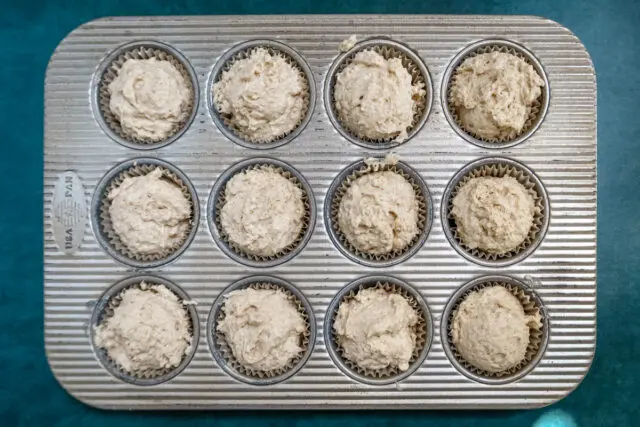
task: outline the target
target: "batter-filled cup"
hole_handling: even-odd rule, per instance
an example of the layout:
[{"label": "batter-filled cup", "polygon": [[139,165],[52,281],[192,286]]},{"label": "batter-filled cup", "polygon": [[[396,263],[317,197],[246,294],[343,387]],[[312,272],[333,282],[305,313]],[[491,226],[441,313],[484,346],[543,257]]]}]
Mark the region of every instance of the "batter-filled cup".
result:
[{"label": "batter-filled cup", "polygon": [[[325,85],[325,106],[331,121],[338,131],[352,143],[368,148],[377,149],[388,149],[403,144],[415,136],[425,123],[431,108],[433,92],[431,78],[426,66],[417,54],[405,45],[388,39],[369,39],[358,43],[350,50],[339,57],[329,70]],[[396,136],[373,139],[352,128],[337,108],[335,97],[335,88],[337,76],[351,64],[358,53],[365,51],[371,51],[377,53],[386,60],[398,58],[411,77],[411,86],[421,88],[421,92],[413,95],[412,99],[415,105],[411,122],[405,130],[406,136],[400,139]]]},{"label": "batter-filled cup", "polygon": [[[384,267],[400,263],[415,255],[425,242],[431,228],[433,206],[429,190],[426,184],[417,172],[404,163],[396,160],[392,155],[383,160],[375,159],[368,159],[351,164],[339,174],[328,190],[325,205],[325,223],[329,234],[336,247],[346,256],[355,262],[374,267]],[[417,226],[418,232],[404,248],[381,254],[374,254],[361,251],[348,240],[344,232],[340,228],[338,216],[342,199],[352,184],[360,177],[378,172],[393,172],[405,179],[413,188],[417,206]]]},{"label": "batter-filled cup", "polygon": [[[441,92],[444,112],[447,119],[457,133],[469,142],[485,148],[506,148],[519,144],[530,137],[542,123],[547,112],[550,96],[549,83],[542,65],[531,52],[519,44],[506,40],[497,40],[484,40],[470,45],[457,55],[447,69],[443,78],[443,84]],[[523,60],[533,68],[543,84],[540,95],[531,104],[525,123],[521,130],[517,131],[513,129],[502,132],[496,137],[488,138],[473,131],[466,126],[458,113],[452,94],[452,87],[456,79],[456,72],[463,62],[478,55],[493,52],[498,52],[512,55]]]},{"label": "batter-filled cup", "polygon": [[[523,377],[533,370],[540,360],[545,352],[549,333],[548,319],[542,301],[532,289],[521,281],[508,276],[485,276],[473,280],[462,286],[452,297],[445,308],[443,315],[441,338],[444,345],[445,352],[451,360],[455,367],[464,374],[479,382],[495,385],[511,382]],[[539,322],[529,323],[529,339],[524,357],[516,366],[497,372],[490,372],[472,364],[459,353],[453,340],[452,329],[452,323],[461,304],[469,294],[489,287],[502,287],[518,299],[526,316],[539,318]]]},{"label": "batter-filled cup", "polygon": [[[546,233],[550,217],[548,197],[545,189],[542,183],[536,175],[524,165],[510,159],[497,157],[488,157],[470,163],[456,173],[445,189],[441,209],[441,216],[445,233],[449,241],[456,251],[470,260],[482,265],[498,267],[514,264],[523,260],[534,252],[542,241]],[[524,187],[526,191],[532,198],[534,203],[532,225],[524,240],[515,249],[500,253],[491,252],[478,247],[472,248],[466,245],[457,229],[456,220],[452,213],[453,209],[453,201],[461,188],[471,180],[480,177],[491,177],[496,178],[511,177]]]},{"label": "batter-filled cup", "polygon": [[[119,48],[106,58],[95,77],[95,104],[101,125],[112,138],[123,145],[137,149],[156,149],[167,145],[178,139],[186,130],[195,117],[199,97],[197,79],[195,73],[184,56],[168,45],[154,41],[142,41],[129,43]],[[155,59],[159,61],[167,61],[179,72],[187,86],[188,99],[178,119],[173,124],[166,136],[162,138],[153,138],[145,136],[140,136],[124,130],[119,119],[110,109],[111,97],[109,86],[118,76],[124,64],[128,59],[141,60]]]},{"label": "batter-filled cup", "polygon": [[[311,237],[315,223],[315,200],[310,187],[302,175],[290,165],[281,161],[270,158],[252,158],[238,163],[226,171],[218,180],[214,186],[209,201],[208,214],[211,231],[219,247],[229,256],[238,262],[255,267],[271,267],[285,262],[295,257],[304,247]],[[231,240],[222,223],[222,210],[227,202],[226,187],[230,180],[236,175],[248,172],[249,171],[260,171],[277,173],[301,191],[301,198],[303,209],[301,220],[301,226],[295,238],[291,243],[280,249],[274,255],[260,255],[248,252]]]},{"label": "batter-filled cup", "polygon": [[[182,254],[190,244],[195,236],[199,217],[199,205],[195,190],[184,174],[174,166],[161,160],[150,158],[138,158],[121,163],[108,172],[98,185],[92,204],[92,215],[98,240],[109,254],[121,262],[139,268],[149,268],[158,266],[174,260]],[[180,238],[175,240],[173,244],[153,253],[139,253],[126,246],[114,228],[110,212],[112,201],[108,195],[128,178],[145,176],[158,169],[162,172],[160,179],[176,186],[190,205],[190,218],[184,222],[185,229]]]},{"label": "batter-filled cup", "polygon": [[[284,381],[297,373],[305,364],[313,351],[316,334],[315,319],[312,308],[304,295],[293,285],[281,279],[270,276],[252,276],[238,281],[226,288],[215,300],[209,315],[207,332],[210,348],[215,359],[224,371],[239,380],[254,385],[271,385]],[[304,323],[304,330],[300,333],[298,344],[301,350],[282,367],[268,370],[260,370],[250,366],[246,366],[236,358],[225,334],[219,330],[219,324],[226,318],[225,305],[230,292],[245,290],[245,289],[282,291],[290,305],[298,312]]]},{"label": "batter-filled cup", "polygon": [[[433,336],[433,324],[430,311],[426,303],[418,291],[405,282],[389,276],[372,276],[362,278],[350,283],[338,293],[328,308],[324,324],[325,341],[328,352],[340,369],[358,381],[374,385],[382,385],[400,381],[410,376],[421,366],[429,350]],[[396,366],[388,366],[384,368],[376,369],[360,366],[346,356],[342,342],[334,327],[341,305],[353,302],[359,292],[372,289],[381,291],[386,294],[393,294],[401,296],[408,304],[417,316],[417,321],[412,327],[412,332],[415,338],[414,344],[408,364],[408,369],[403,370]]]},{"label": "batter-filled cup", "polygon": [[[315,84],[310,67],[298,52],[285,44],[271,40],[252,40],[233,47],[220,58],[213,69],[208,88],[209,107],[215,123],[222,133],[234,142],[247,148],[260,149],[266,149],[275,148],[289,143],[299,135],[310,121],[315,103]],[[223,74],[228,73],[238,61],[246,60],[262,48],[271,56],[282,58],[298,75],[301,86],[300,93],[295,97],[300,99],[301,106],[297,120],[277,135],[270,135],[266,137],[246,131],[235,123],[234,114],[230,111],[223,111],[223,106],[216,102],[215,88],[221,81]],[[245,111],[241,113],[250,116],[251,111]],[[286,78],[285,85],[290,80]],[[267,99],[269,94],[264,94]],[[255,73],[261,73],[257,69]]]},{"label": "batter-filled cup", "polygon": [[[91,335],[94,351],[101,363],[110,374],[122,381],[141,386],[152,386],[168,381],[181,373],[188,365],[194,356],[198,345],[199,333],[199,322],[197,310],[187,294],[176,284],[161,277],[149,275],[137,275],[126,278],[111,287],[102,295],[94,309],[91,322]],[[115,309],[121,304],[123,295],[128,290],[137,289],[146,292],[155,292],[155,287],[162,287],[169,291],[183,307],[188,320],[188,333],[190,337],[190,342],[183,355],[179,364],[170,368],[150,369],[133,372],[126,369],[109,356],[108,350],[101,345],[96,337],[98,333],[97,328],[113,317]]]}]

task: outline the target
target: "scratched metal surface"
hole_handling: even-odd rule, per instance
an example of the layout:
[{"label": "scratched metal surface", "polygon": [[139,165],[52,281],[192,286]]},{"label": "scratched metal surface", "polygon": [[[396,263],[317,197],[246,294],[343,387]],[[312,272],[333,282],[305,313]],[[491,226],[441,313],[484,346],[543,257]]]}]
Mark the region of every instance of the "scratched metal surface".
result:
[{"label": "scratched metal surface", "polygon": [[[63,387],[82,401],[98,407],[120,409],[327,408],[511,408],[538,407],[560,399],[577,386],[589,368],[595,347],[596,323],[596,84],[593,66],[584,47],[569,30],[547,19],[521,16],[372,16],[289,16],[109,18],[84,24],[62,41],[50,61],[45,84],[44,233],[45,344],[51,368]],[[364,156],[385,154],[350,144],[330,124],[322,100],[322,88],[340,41],[355,33],[359,39],[387,36],[416,50],[427,65],[433,79],[434,103],[426,124],[415,138],[392,150],[424,177],[434,200],[434,222],[426,243],[416,255],[401,264],[382,269],[364,267],[346,259],[333,245],[325,229],[322,212],[326,190],[341,169]],[[87,210],[99,179],[115,164],[137,156],[156,156],[177,165],[188,177],[196,189],[202,213],[194,242],[175,262],[149,271],[177,283],[197,302],[201,331],[196,356],[182,373],[164,384],[142,387],[124,383],[109,375],[97,360],[90,343],[88,326],[96,299],[111,285],[135,272],[114,260],[97,243]],[[212,303],[221,290],[238,279],[253,274],[272,274],[293,283],[307,296],[315,312],[318,333],[314,351],[307,364],[289,380],[273,386],[251,386],[231,378],[214,361],[206,340],[206,320]],[[363,385],[339,371],[325,351],[322,327],[326,308],[339,289],[353,280],[372,273],[396,276],[417,288],[425,298],[434,318],[434,341],[425,362],[415,373],[397,384],[379,386]],[[518,264],[503,268],[481,267],[460,257],[445,238],[439,213],[443,190],[456,171],[466,164],[486,155],[510,157],[525,164],[539,176],[548,191],[552,215],[547,235],[533,255]],[[290,163],[304,175],[314,191],[318,208],[314,234],[305,249],[290,262],[268,269],[248,268],[226,257],[214,242],[207,224],[206,206],[212,186],[219,175],[238,160],[267,155]],[[550,316],[550,337],[545,355],[532,372],[516,382],[498,386],[478,384],[457,371],[445,355],[440,340],[440,315],[451,294],[464,283],[483,274],[506,274],[532,280]],[[442,75],[455,54],[474,41],[497,36],[523,44],[537,56],[547,73],[551,90],[550,108],[541,127],[528,141],[511,148],[495,150],[481,149],[460,138],[446,121],[439,101]],[[254,38],[274,39],[295,48],[310,65],[318,94],[314,114],[307,128],[290,144],[264,152],[232,144],[215,126],[207,107],[209,75],[220,55],[236,44]],[[102,131],[92,111],[90,87],[93,75],[102,59],[121,43],[146,39],[161,40],[185,55],[197,74],[200,96],[196,120],[176,142],[157,150],[141,151],[118,145]]]}]

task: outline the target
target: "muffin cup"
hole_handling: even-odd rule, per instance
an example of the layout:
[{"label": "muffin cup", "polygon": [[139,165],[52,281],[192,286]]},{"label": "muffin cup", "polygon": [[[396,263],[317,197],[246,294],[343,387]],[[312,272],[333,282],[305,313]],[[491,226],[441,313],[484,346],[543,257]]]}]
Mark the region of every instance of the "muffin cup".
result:
[{"label": "muffin cup", "polygon": [[[282,43],[272,40],[260,39],[244,42],[233,47],[219,59],[213,69],[208,83],[207,92],[208,103],[212,119],[220,131],[229,139],[235,143],[246,148],[259,149],[270,149],[282,146],[290,142],[298,136],[308,124],[312,116],[316,100],[315,84],[311,68],[297,51]],[[282,57],[299,72],[306,84],[306,91],[304,95],[305,111],[300,120],[293,129],[289,132],[269,141],[260,141],[254,140],[230,122],[230,118],[219,112],[213,98],[213,85],[220,80],[222,73],[229,70],[235,61],[247,58],[256,48],[263,48],[273,55],[278,55]]]},{"label": "muffin cup", "polygon": [[[325,81],[324,94],[324,102],[329,118],[336,129],[341,135],[354,144],[365,148],[383,150],[392,148],[405,143],[415,136],[426,122],[432,105],[433,90],[431,78],[428,69],[418,54],[403,44],[385,38],[377,38],[362,41],[356,44],[352,49],[338,57],[329,70]],[[343,125],[335,106],[334,91],[337,75],[352,62],[358,52],[372,50],[387,59],[400,58],[404,67],[411,75],[413,84],[422,84],[426,94],[417,100],[416,109],[412,123],[406,137],[403,141],[395,141],[395,138],[388,138],[381,140],[374,140],[353,132]]]},{"label": "muffin cup", "polygon": [[[97,239],[106,252],[120,262],[127,265],[138,268],[152,268],[171,262],[181,255],[194,239],[199,221],[199,204],[195,189],[184,174],[174,166],[167,162],[152,158],[138,158],[123,162],[111,169],[102,179],[96,189],[92,203],[92,220]],[[125,246],[113,228],[111,221],[109,210],[111,203],[107,196],[111,190],[121,185],[125,178],[145,175],[157,168],[163,170],[163,178],[178,186],[190,203],[192,213],[189,227],[181,243],[156,254],[137,254]]]},{"label": "muffin cup", "polygon": [[[508,276],[495,275],[479,277],[467,283],[455,292],[445,307],[442,317],[441,328],[441,340],[446,354],[456,369],[469,378],[481,383],[495,385],[510,383],[522,378],[532,371],[542,358],[546,350],[549,334],[549,320],[542,301],[536,293],[522,281]],[[454,316],[461,302],[472,292],[491,286],[502,286],[515,296],[521,303],[527,315],[540,314],[542,326],[538,329],[530,328],[530,340],[524,359],[517,366],[505,371],[494,373],[483,370],[470,364],[457,352],[456,347],[452,340],[451,325]]]},{"label": "muffin cup", "polygon": [[[138,41],[123,45],[107,56],[98,69],[92,84],[94,94],[93,101],[97,119],[105,132],[117,142],[129,148],[145,150],[156,149],[166,146],[178,139],[186,130],[194,119],[196,114],[199,101],[199,92],[197,78],[194,71],[184,56],[176,50],[168,45],[155,41]],[[117,117],[111,112],[109,104],[111,96],[108,90],[108,86],[117,76],[122,66],[127,59],[150,59],[155,58],[159,60],[168,61],[176,67],[190,86],[191,102],[188,106],[184,119],[181,123],[177,123],[168,137],[162,140],[155,140],[137,137],[124,132]]]},{"label": "muffin cup", "polygon": [[[288,261],[301,252],[311,238],[315,224],[316,210],[315,199],[311,188],[303,176],[296,169],[284,162],[271,158],[263,157],[261,158],[253,158],[242,161],[234,165],[222,174],[216,182],[209,198],[207,214],[211,232],[219,248],[229,257],[242,264],[252,267],[273,267]],[[302,227],[298,236],[292,243],[273,256],[260,256],[247,253],[231,241],[221,225],[221,211],[226,201],[225,194],[227,184],[232,177],[240,173],[255,169],[270,170],[278,173],[302,190],[302,199],[305,209]]]},{"label": "muffin cup", "polygon": [[[93,349],[99,361],[108,372],[119,380],[138,386],[150,386],[163,383],[179,375],[189,364],[195,355],[199,339],[199,320],[197,310],[187,294],[176,284],[164,278],[152,275],[135,275],[118,282],[109,288],[100,298],[94,308],[91,320],[90,335]],[[156,285],[161,285],[169,289],[185,306],[190,321],[191,345],[178,366],[174,368],[148,371],[140,374],[126,371],[110,358],[106,350],[97,346],[95,342],[96,328],[105,320],[113,316],[114,309],[121,303],[123,291],[133,288],[140,288],[142,281],[149,286]]]},{"label": "muffin cup", "polygon": [[[485,148],[502,149],[514,146],[526,140],[536,131],[543,121],[548,109],[550,96],[549,82],[545,71],[538,59],[529,50],[518,44],[507,40],[495,39],[483,40],[466,47],[454,58],[446,70],[442,80],[441,99],[445,116],[452,127],[463,139],[475,145]],[[512,54],[524,60],[533,67],[545,83],[540,96],[533,104],[528,118],[522,130],[497,139],[487,139],[466,130],[459,118],[451,98],[451,88],[455,78],[456,70],[467,58],[496,51]]]},{"label": "muffin cup", "polygon": [[[328,189],[324,210],[324,219],[329,236],[334,244],[342,254],[353,261],[369,267],[388,267],[405,261],[417,253],[426,241],[432,224],[433,214],[433,205],[428,187],[419,174],[403,162],[398,162],[394,164],[383,162],[358,161],[350,165],[339,174]],[[340,203],[348,188],[356,179],[368,174],[382,171],[389,171],[397,173],[407,180],[413,186],[418,204],[418,233],[404,249],[380,255],[369,254],[361,251],[351,244],[339,228],[338,214]]]},{"label": "muffin cup", "polygon": [[[332,301],[327,309],[324,326],[325,345],[330,356],[339,369],[352,378],[363,383],[373,385],[384,385],[398,382],[412,375],[423,363],[429,351],[433,337],[433,323],[430,311],[421,294],[415,289],[405,282],[390,276],[368,276],[356,280],[350,283],[341,290]],[[333,327],[341,303],[353,300],[358,292],[368,288],[381,289],[389,293],[395,293],[405,298],[418,315],[418,323],[415,328],[416,336],[416,344],[413,351],[408,370],[402,371],[396,367],[391,367],[375,370],[362,368],[345,357],[338,338],[334,333]]]},{"label": "muffin cup", "polygon": [[[207,324],[207,336],[212,355],[220,367],[229,375],[240,381],[253,385],[272,385],[287,380],[298,372],[305,364],[313,352],[316,338],[316,324],[313,309],[304,295],[293,285],[281,279],[270,276],[251,276],[240,280],[227,287],[216,299],[212,305]],[[294,305],[305,321],[306,330],[302,335],[301,343],[302,351],[283,368],[266,371],[258,370],[243,366],[234,356],[223,333],[217,331],[217,325],[225,318],[224,308],[228,294],[234,291],[248,288],[279,290],[283,291]]]},{"label": "muffin cup", "polygon": [[[456,173],[445,189],[441,205],[441,217],[445,234],[450,243],[457,252],[467,259],[477,264],[488,267],[503,267],[520,262],[532,254],[543,240],[549,224],[550,208],[547,193],[541,181],[532,171],[522,164],[510,159],[498,157],[486,157],[470,163]],[[453,200],[462,186],[473,178],[484,177],[499,177],[510,176],[514,178],[527,189],[527,192],[533,196],[535,204],[535,210],[532,227],[524,241],[514,250],[501,254],[492,253],[478,248],[472,249],[467,247],[457,232],[456,222],[452,214]]]}]

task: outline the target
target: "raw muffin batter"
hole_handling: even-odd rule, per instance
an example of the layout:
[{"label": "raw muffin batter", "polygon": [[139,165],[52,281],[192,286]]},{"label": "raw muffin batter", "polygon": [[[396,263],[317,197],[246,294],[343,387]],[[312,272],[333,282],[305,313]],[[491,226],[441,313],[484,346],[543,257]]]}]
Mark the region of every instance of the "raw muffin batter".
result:
[{"label": "raw muffin batter", "polygon": [[472,178],[460,188],[453,200],[452,214],[456,223],[458,234],[465,245],[472,249],[478,248],[485,251],[496,254],[502,254],[516,249],[527,237],[531,229],[536,211],[534,198],[523,185],[510,175],[501,178],[487,177]]},{"label": "raw muffin batter", "polygon": [[192,338],[190,331],[190,319],[184,305],[175,294],[163,285],[148,285],[143,281],[138,288],[128,288],[120,294],[121,302],[114,310],[112,315],[95,328],[95,342],[97,347],[105,349],[109,357],[125,371],[137,375],[142,375],[147,372],[174,368],[180,364],[191,348]]},{"label": "raw muffin batter", "polygon": [[109,108],[118,120],[124,133],[143,140],[158,141],[168,138],[187,119],[193,94],[191,85],[171,62],[153,58],[144,60],[132,59],[126,59],[116,78],[109,84],[108,89],[110,96]]},{"label": "raw muffin batter", "polygon": [[247,289],[230,292],[222,309],[225,314],[224,319],[218,323],[217,330],[223,334],[236,360],[246,368],[263,371],[269,371],[284,368],[296,356],[302,351],[301,341],[306,328],[304,320],[301,314],[283,291],[268,289]]},{"label": "raw muffin batter", "polygon": [[406,371],[409,367],[409,363],[416,344],[416,338],[415,327],[418,321],[418,316],[405,298],[400,295],[388,292],[382,289],[368,288],[358,292],[352,300],[340,304],[333,328],[337,340],[343,351],[344,357],[362,368],[375,370],[396,367],[402,371]]},{"label": "raw muffin batter", "polygon": [[357,136],[375,140],[390,140],[403,141],[407,136],[407,131],[411,126],[416,109],[416,101],[426,95],[422,85],[413,85],[411,75],[403,66],[400,58],[385,59],[382,55],[370,50],[357,52],[352,62],[337,74],[334,92],[335,106],[340,120],[344,127]]},{"label": "raw muffin batter", "polygon": [[278,172],[267,167],[239,173],[232,177],[226,185],[225,190],[226,199],[221,211],[221,224],[230,241],[248,254],[260,256],[273,256],[293,243],[299,235],[303,226],[305,209],[302,198],[302,190]]},{"label": "raw muffin batter", "polygon": [[460,304],[454,315],[451,327],[452,341],[460,355],[469,363],[477,368],[493,373],[505,371],[516,366],[524,359],[529,342],[530,330],[541,328],[541,319],[539,313],[530,316],[526,315],[521,303],[514,295],[502,286],[492,286],[470,293]]},{"label": "raw muffin batter", "polygon": [[540,95],[545,83],[533,67],[524,60],[512,54],[501,52],[491,52],[468,58],[458,67],[454,75],[450,95],[450,100],[458,115],[464,129],[479,137],[490,140],[513,138],[522,131],[535,101]]},{"label": "raw muffin batter", "polygon": [[176,248],[182,244],[190,227],[190,220],[192,209],[190,202],[177,185],[167,180],[162,178],[163,172],[159,167],[146,175],[125,178],[119,186],[111,190],[107,196],[111,203],[109,207],[109,213],[114,231],[126,247],[135,254],[159,254],[168,249]]},{"label": "raw muffin batter", "polygon": [[308,87],[305,79],[297,68],[288,63],[283,56],[271,53],[262,47],[253,50],[247,58],[233,61],[229,69],[222,72],[219,81],[213,84],[214,102],[219,113],[228,117],[228,121],[239,130],[242,136],[251,141],[266,143],[282,137],[294,130],[302,120],[307,108],[305,97]]},{"label": "raw muffin batter", "polygon": [[418,233],[418,205],[413,187],[406,179],[397,173],[389,171],[381,171],[364,175],[353,181],[346,191],[340,202],[338,213],[338,224],[340,230],[355,248],[365,253],[376,255],[386,254],[398,250],[404,249]]},{"label": "raw muffin batter", "polygon": [[346,52],[353,48],[357,42],[357,37],[354,33],[353,35],[351,35],[346,39],[342,40],[339,45],[339,51],[344,52]]}]

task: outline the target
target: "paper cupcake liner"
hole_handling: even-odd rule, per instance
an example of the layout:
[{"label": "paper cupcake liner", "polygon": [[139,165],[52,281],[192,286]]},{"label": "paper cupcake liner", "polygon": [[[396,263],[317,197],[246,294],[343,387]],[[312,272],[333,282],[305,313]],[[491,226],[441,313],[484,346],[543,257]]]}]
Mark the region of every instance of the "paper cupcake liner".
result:
[{"label": "paper cupcake liner", "polygon": [[110,357],[106,349],[93,345],[104,366],[111,374],[124,381],[139,385],[155,385],[170,379],[182,372],[195,353],[197,345],[197,327],[198,317],[195,308],[189,309],[189,302],[184,299],[185,294],[175,285],[165,280],[151,276],[130,277],[114,286],[118,290],[110,295],[104,295],[108,299],[102,307],[96,307],[97,311],[94,315],[93,328],[95,328],[113,316],[115,310],[121,302],[123,293],[128,290],[134,288],[140,289],[143,281],[148,287],[156,285],[162,286],[172,292],[184,306],[189,322],[188,331],[191,337],[191,345],[183,356],[180,363],[174,367],[151,370],[151,369],[141,372],[127,371]]},{"label": "paper cupcake liner", "polygon": [[525,54],[524,50],[516,48],[511,44],[502,44],[498,42],[492,44],[484,44],[468,52],[463,56],[459,60],[456,68],[452,70],[451,75],[446,87],[447,108],[453,120],[461,130],[475,139],[486,143],[495,144],[503,144],[512,142],[529,133],[539,126],[546,111],[545,104],[545,98],[548,98],[548,83],[544,75],[539,75],[545,82],[545,86],[541,89],[541,94],[533,103],[527,119],[523,128],[519,131],[512,129],[508,131],[496,139],[489,139],[477,134],[466,128],[459,117],[451,96],[451,88],[455,81],[457,69],[467,58],[474,57],[481,54],[495,52],[501,52],[510,54],[522,59],[530,65],[540,74],[540,72],[532,61],[530,54]]},{"label": "paper cupcake liner", "polygon": [[[210,86],[208,95],[211,99],[212,115],[219,119],[219,125],[223,126],[238,138],[246,143],[258,145],[272,145],[294,135],[294,133],[304,125],[304,122],[308,121],[310,116],[312,94],[313,86],[311,78],[302,62],[304,60],[296,54],[293,50],[279,43],[271,41],[264,41],[264,43],[258,41],[245,47],[239,46],[239,50],[232,52],[230,57],[226,59],[222,65],[213,78]],[[266,140],[262,140],[254,138],[247,134],[233,123],[232,116],[219,112],[217,107],[213,98],[213,84],[219,80],[223,72],[229,71],[235,62],[249,57],[253,52],[260,48],[266,49],[272,56],[279,56],[285,59],[287,63],[296,69],[304,82],[304,92],[303,96],[304,106],[300,119],[291,130],[276,137]]]},{"label": "paper cupcake liner", "polygon": [[[401,258],[421,245],[426,239],[430,226],[430,195],[424,192],[423,188],[401,163],[394,164],[384,163],[371,163],[363,162],[362,166],[344,178],[343,182],[328,196],[332,231],[342,247],[356,258],[368,262],[390,262]],[[418,206],[418,232],[405,248],[401,250],[395,250],[386,254],[375,255],[361,251],[351,244],[339,227],[338,214],[341,201],[348,189],[356,179],[368,174],[383,171],[389,171],[399,174],[409,182],[414,190]]]},{"label": "paper cupcake liner", "polygon": [[267,170],[275,172],[279,174],[298,187],[302,192],[302,200],[305,212],[302,219],[303,223],[299,233],[294,241],[274,255],[270,256],[261,256],[247,253],[229,239],[228,235],[221,224],[221,211],[226,202],[226,182],[221,188],[216,198],[214,207],[215,211],[215,217],[214,224],[217,229],[220,240],[232,250],[235,254],[244,259],[257,263],[273,262],[289,255],[299,249],[308,233],[311,226],[313,214],[311,198],[314,197],[307,190],[301,181],[290,171],[283,167],[274,165],[267,162],[257,162],[239,170],[230,177],[252,170]]},{"label": "paper cupcake liner", "polygon": [[[109,63],[100,77],[97,90],[97,102],[99,113],[107,127],[117,135],[120,139],[131,144],[148,145],[159,145],[169,141],[186,128],[193,117],[196,107],[196,85],[187,65],[159,43],[146,43],[142,42],[124,50]],[[124,63],[129,59],[136,59],[143,60],[152,58],[163,61],[169,61],[182,75],[190,90],[190,103],[184,111],[183,120],[175,124],[171,132],[166,138],[158,139],[142,138],[136,135],[129,134],[123,130],[117,117],[110,111],[110,94],[108,88],[110,84],[118,75]]]},{"label": "paper cupcake liner", "polygon": [[[367,288],[381,289],[389,293],[397,294],[405,298],[418,315],[418,322],[415,326],[414,330],[416,337],[416,341],[409,364],[408,371],[412,372],[416,363],[421,363],[423,351],[430,341],[429,325],[430,321],[429,313],[425,313],[421,305],[411,293],[405,288],[398,284],[380,280],[382,281],[373,281],[368,284],[362,284],[356,289],[346,294],[336,306],[334,311],[331,313],[332,319],[330,327],[333,328],[337,317],[339,308],[342,303],[352,301],[359,292]],[[361,367],[347,358],[342,347],[339,337],[331,330],[331,336],[336,346],[338,355],[341,359],[344,365],[350,370],[361,376],[377,380],[384,379],[390,379],[403,374],[407,371],[402,371],[396,366],[392,366],[382,369],[375,370]]]},{"label": "paper cupcake liner", "polygon": [[[447,223],[455,241],[463,250],[474,258],[487,261],[506,261],[520,256],[532,247],[544,230],[548,213],[545,207],[546,194],[536,191],[536,183],[528,172],[511,164],[502,163],[498,161],[492,164],[481,165],[467,173],[457,182],[446,202],[447,210],[446,215]],[[456,223],[452,214],[453,200],[461,188],[473,178],[484,177],[493,177],[500,178],[510,176],[516,179],[534,199],[535,209],[532,227],[524,241],[513,250],[500,254],[493,253],[477,248],[469,248],[458,233]]]},{"label": "paper cupcake liner", "polygon": [[[361,48],[356,47],[348,52],[328,77],[329,81],[328,92],[330,112],[345,132],[353,138],[362,142],[369,148],[377,148],[375,145],[383,145],[379,148],[389,148],[406,142],[413,137],[426,121],[431,105],[432,91],[431,80],[427,70],[420,58],[409,49],[398,43],[385,40],[371,40],[364,43]],[[395,141],[396,136],[382,139],[372,139],[349,128],[348,124],[342,118],[335,105],[334,90],[337,75],[352,63],[358,52],[371,50],[379,54],[387,60],[398,57],[402,62],[403,67],[410,73],[412,80],[412,85],[421,85],[425,91],[425,95],[417,99],[412,123],[407,130],[407,138],[401,142]]]},{"label": "paper cupcake liner", "polygon": [[308,313],[302,301],[297,297],[287,288],[279,284],[268,281],[258,281],[233,290],[251,288],[257,290],[263,289],[270,290],[279,290],[285,293],[288,299],[296,308],[302,317],[305,323],[305,330],[302,334],[300,342],[301,349],[299,353],[293,358],[282,368],[271,370],[258,370],[242,365],[235,357],[232,350],[228,344],[225,335],[217,330],[217,326],[225,317],[224,309],[225,303],[220,305],[218,311],[214,313],[215,321],[210,332],[213,336],[219,353],[227,364],[230,367],[242,376],[260,380],[270,380],[285,375],[298,368],[305,360],[305,355],[309,350],[309,346],[312,345],[312,327],[311,325],[312,313]]},{"label": "paper cupcake liner", "polygon": [[[449,313],[446,326],[447,336],[447,343],[453,356],[464,369],[477,376],[490,379],[500,379],[517,376],[525,371],[529,371],[534,361],[543,349],[545,340],[545,334],[549,333],[546,329],[546,323],[544,317],[545,313],[543,309],[531,295],[532,291],[528,290],[524,287],[508,282],[498,280],[496,281],[491,280],[479,283],[466,289],[464,293],[458,297]],[[524,359],[517,365],[507,370],[499,372],[488,372],[473,365],[466,361],[458,352],[452,339],[451,326],[460,304],[471,293],[489,287],[502,286],[515,296],[519,300],[523,307],[526,315],[534,315],[539,314],[541,317],[541,326],[537,328],[530,327],[529,342]]]},{"label": "paper cupcake liner", "polygon": [[[108,184],[105,188],[104,192],[100,195],[99,218],[99,227],[107,243],[114,251],[127,259],[132,260],[138,263],[148,263],[165,259],[181,249],[185,244],[192,233],[194,228],[195,206],[193,198],[190,189],[178,176],[178,175],[166,167],[155,164],[134,164],[134,165],[116,175]],[[131,250],[123,243],[113,227],[109,211],[111,203],[107,196],[114,189],[121,185],[124,180],[129,177],[133,177],[144,176],[156,169],[159,168],[163,171],[163,178],[178,186],[191,205],[191,210],[192,214],[190,219],[189,226],[180,242],[171,247],[166,248],[161,252],[154,254],[138,254]]]}]

